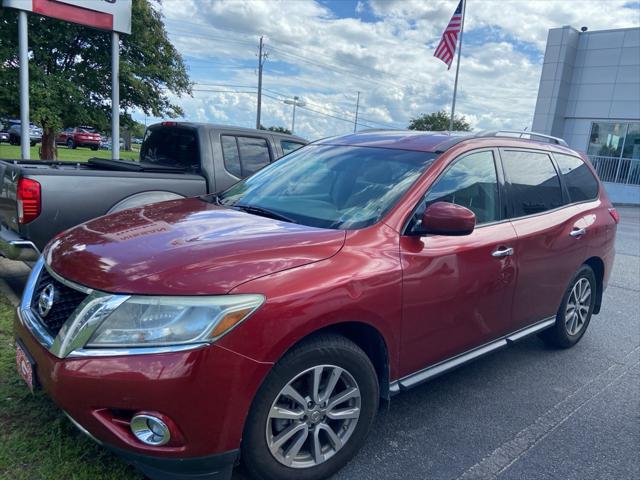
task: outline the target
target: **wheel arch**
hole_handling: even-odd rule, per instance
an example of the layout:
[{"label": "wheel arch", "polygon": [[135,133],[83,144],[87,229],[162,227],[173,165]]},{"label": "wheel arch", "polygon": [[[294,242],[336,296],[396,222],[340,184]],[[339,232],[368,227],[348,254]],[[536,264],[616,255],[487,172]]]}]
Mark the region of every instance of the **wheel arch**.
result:
[{"label": "wheel arch", "polygon": [[319,335],[328,334],[333,334],[343,336],[355,344],[363,350],[373,365],[377,375],[380,389],[380,397],[388,401],[390,397],[390,374],[389,353],[387,344],[381,332],[375,327],[368,323],[357,321],[345,321],[332,324],[312,332],[304,336],[290,346],[282,356],[298,345]]},{"label": "wheel arch", "polygon": [[596,300],[594,309],[593,313],[598,314],[601,308],[603,293],[603,283],[604,279],[605,267],[603,260],[601,258],[594,256],[586,260],[584,264],[589,266],[594,272],[596,279]]}]

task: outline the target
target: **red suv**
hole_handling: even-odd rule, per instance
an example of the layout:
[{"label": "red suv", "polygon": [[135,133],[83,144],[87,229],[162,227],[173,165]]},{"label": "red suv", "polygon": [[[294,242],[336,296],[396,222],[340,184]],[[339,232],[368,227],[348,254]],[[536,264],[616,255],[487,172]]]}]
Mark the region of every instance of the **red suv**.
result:
[{"label": "red suv", "polygon": [[316,142],[284,157],[218,195],[167,202],[124,211],[87,222],[60,235],[49,244],[30,277],[15,324],[19,370],[32,388],[43,388],[83,432],[128,459],[152,479],[229,478],[234,464],[240,457],[252,477],[266,479],[322,479],[332,474],[347,462],[364,443],[380,401],[533,333],[559,348],[571,347],[584,335],[593,313],[598,313],[613,263],[617,215],[587,160],[557,139],[530,134],[528,140],[497,133],[462,137],[414,132],[366,132]]},{"label": "red suv", "polygon": [[81,126],[83,127],[68,128],[60,132],[56,137],[55,141],[57,145],[65,145],[69,148],[75,149],[78,147],[87,147],[94,151],[99,149],[101,139],[100,135],[95,128],[87,126]]}]

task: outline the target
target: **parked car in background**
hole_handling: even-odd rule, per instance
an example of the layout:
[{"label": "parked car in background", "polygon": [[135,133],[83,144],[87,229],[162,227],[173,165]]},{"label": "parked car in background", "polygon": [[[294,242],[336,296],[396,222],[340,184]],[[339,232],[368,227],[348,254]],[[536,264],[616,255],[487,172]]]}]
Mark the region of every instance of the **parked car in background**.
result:
[{"label": "parked car in background", "polygon": [[138,161],[92,159],[85,163],[33,161],[0,160],[0,253],[10,259],[35,260],[44,246],[54,235],[68,228],[101,215],[154,202],[195,196],[222,190],[284,155],[287,145],[303,146],[307,141],[298,137],[265,131],[205,124],[167,122],[151,126],[147,130]]},{"label": "parked car in background", "polygon": [[[375,131],[322,140],[296,151],[217,195],[168,202],[115,213],[72,228],[50,243],[30,276],[15,325],[19,369],[30,388],[42,387],[85,434],[131,461],[151,479],[229,479],[239,457],[252,479],[287,480],[328,478],[350,460],[364,443],[381,400],[535,333],[551,346],[569,348],[583,338],[593,314],[598,314],[612,268],[618,215],[586,157],[568,148],[562,140],[526,132],[529,139],[505,137],[503,132],[458,137],[420,132]],[[208,131],[226,152],[225,159],[243,167],[254,165],[262,142],[245,143],[241,138],[260,139],[257,133]],[[171,134],[174,148],[198,155],[189,130],[175,129],[145,144],[147,156]],[[559,370],[567,366],[556,357]]]},{"label": "parked car in background", "polygon": [[[13,119],[7,121],[6,130],[9,135],[9,143],[12,145],[20,145],[21,141],[21,121]],[[31,122],[29,125],[29,131],[30,145],[34,146],[42,141],[42,129]]]},{"label": "parked car in background", "polygon": [[[8,143],[10,139],[9,134],[7,131],[1,130],[0,133],[0,143]],[[0,127],[1,129],[1,125]]]},{"label": "parked car in background", "polygon": [[55,141],[59,145],[65,145],[69,148],[75,149],[78,147],[87,147],[94,151],[99,149],[101,137],[94,127],[86,126],[82,126],[80,127],[76,127],[66,128],[57,135]]},{"label": "parked car in background", "polygon": [[[99,148],[102,149],[107,150],[111,150],[112,143],[111,138],[107,137],[101,137],[101,139],[99,143]],[[119,145],[121,150],[125,149],[125,144],[123,139],[121,138],[120,137]]]}]

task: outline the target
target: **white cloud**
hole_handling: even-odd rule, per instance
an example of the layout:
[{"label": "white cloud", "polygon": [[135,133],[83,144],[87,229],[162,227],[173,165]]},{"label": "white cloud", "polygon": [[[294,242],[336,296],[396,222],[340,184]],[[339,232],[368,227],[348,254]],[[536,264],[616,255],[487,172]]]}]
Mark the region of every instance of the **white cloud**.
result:
[{"label": "white cloud", "polygon": [[[283,104],[283,96],[299,95],[308,102],[308,108],[349,120],[353,120],[357,90],[361,92],[360,117],[362,123],[372,126],[406,126],[412,116],[450,107],[454,72],[433,57],[433,48],[458,3],[454,0],[359,0],[355,13],[374,12],[375,22],[356,18],[339,18],[325,5],[313,0],[265,1],[164,0],[162,5],[171,39],[183,55],[191,60],[193,81],[227,86],[198,86],[198,89],[237,90],[233,92],[195,92],[193,98],[179,99],[186,113],[185,118],[250,126],[255,126],[256,91],[257,39],[263,34],[269,57],[265,65],[264,84],[266,97],[263,101],[262,121],[264,125],[291,125],[291,106]],[[457,112],[465,114],[476,128],[522,128],[531,124],[541,67],[540,60],[548,29],[566,24],[589,26],[591,30],[639,25],[639,10],[626,8],[627,1],[478,0],[468,5],[467,32],[470,39],[464,46],[461,66]],[[310,139],[352,131],[353,124],[299,108],[296,114],[296,132]]]}]

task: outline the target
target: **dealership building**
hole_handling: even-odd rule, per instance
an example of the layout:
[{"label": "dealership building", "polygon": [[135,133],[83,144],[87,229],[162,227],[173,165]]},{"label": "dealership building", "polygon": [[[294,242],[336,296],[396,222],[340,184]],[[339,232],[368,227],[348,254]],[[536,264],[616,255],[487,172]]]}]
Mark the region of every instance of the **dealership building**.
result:
[{"label": "dealership building", "polygon": [[549,30],[532,130],[564,138],[572,148],[587,153],[613,201],[619,203],[640,204],[640,28],[633,28],[597,31],[581,31],[569,26]]}]

